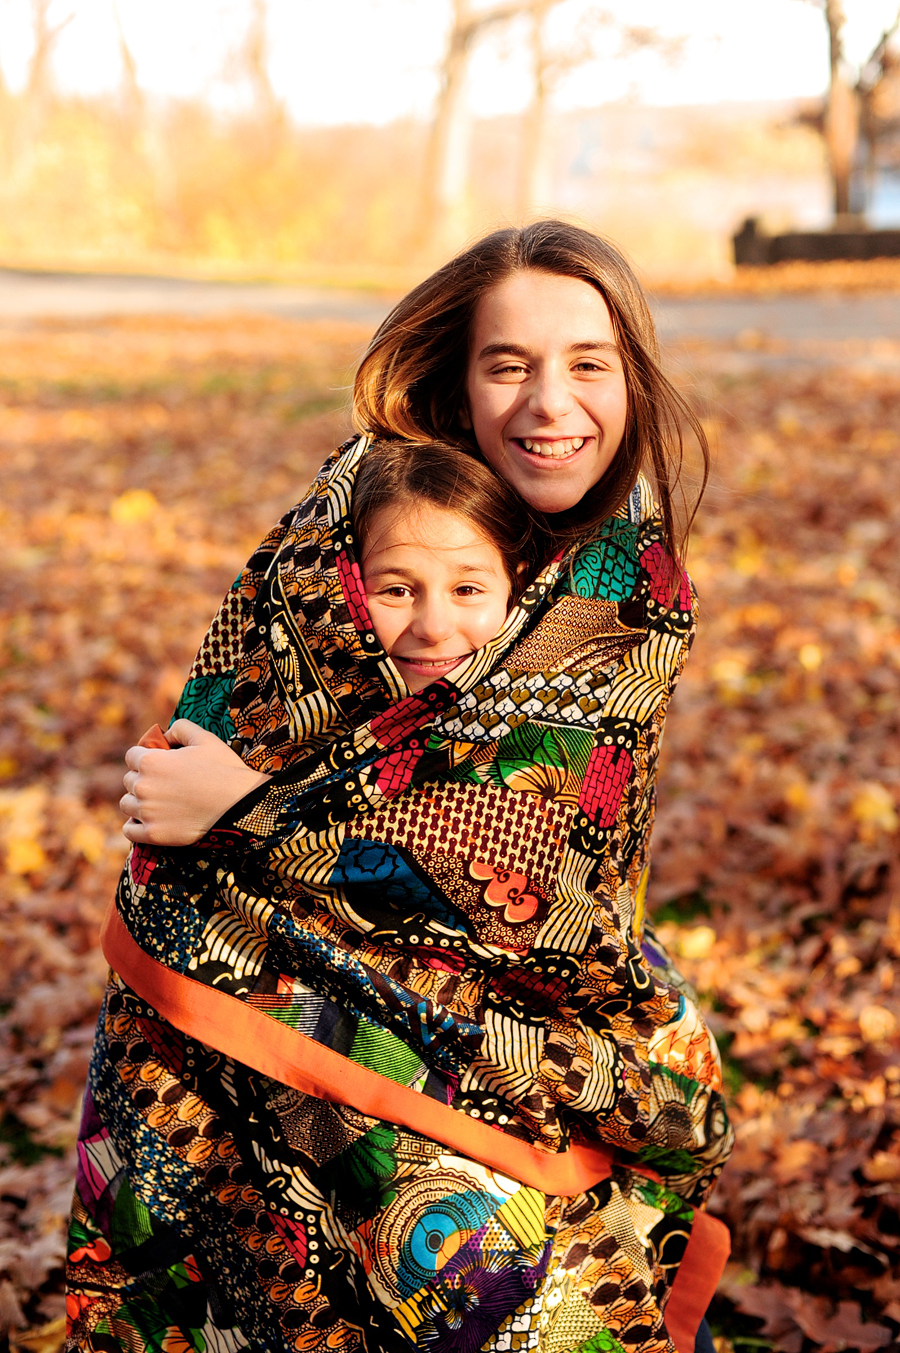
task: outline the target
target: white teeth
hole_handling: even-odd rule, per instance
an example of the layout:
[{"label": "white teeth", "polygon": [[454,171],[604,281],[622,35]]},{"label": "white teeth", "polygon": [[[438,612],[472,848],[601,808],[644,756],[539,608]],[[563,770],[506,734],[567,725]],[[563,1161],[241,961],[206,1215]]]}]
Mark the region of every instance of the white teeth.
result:
[{"label": "white teeth", "polygon": [[522,444],[527,451],[545,458],[561,459],[580,449],[584,444],[586,439],[582,436],[577,438],[549,441],[535,440],[522,438]]},{"label": "white teeth", "polygon": [[398,655],[402,661],[409,661],[421,666],[433,667],[444,666],[449,662],[457,663],[462,661],[462,656],[455,656],[439,659],[431,660],[421,657],[410,657]]}]

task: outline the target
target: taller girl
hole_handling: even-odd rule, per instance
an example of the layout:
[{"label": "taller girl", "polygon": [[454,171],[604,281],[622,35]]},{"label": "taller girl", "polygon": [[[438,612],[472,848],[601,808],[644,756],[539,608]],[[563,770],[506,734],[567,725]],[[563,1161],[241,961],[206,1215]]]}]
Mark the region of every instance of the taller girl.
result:
[{"label": "taller girl", "polygon": [[681,464],[681,427],[690,426],[705,449],[705,438],[688,406],[662,373],[654,325],[645,296],[629,265],[611,245],[587,231],[555,221],[542,221],[523,229],[496,232],[452,260],[403,298],[379,328],[359,368],[353,393],[356,425],[383,436],[467,441],[542,514],[567,514],[557,527],[582,540],[623,505],[641,470],[652,472],[669,545],[675,546],[671,492]]},{"label": "taller girl", "polygon": [[[628,266],[610,246],[574,226],[545,222],[483,239],[411,292],[380,327],[356,377],[355,416],[364,434],[465,444],[519,491],[556,539],[556,551],[493,639],[448,676],[411,696],[373,633],[361,587],[349,502],[366,435],[340,449],[243,570],[203,643],[178,711],[232,746],[199,733],[177,758],[208,835],[191,851],[135,846],[104,936],[113,973],[98,1031],[85,1109],[70,1270],[73,1348],[434,1350],[671,1350],[688,1353],[728,1245],[701,1207],[730,1146],[715,1045],[643,920],[657,753],[665,711],[693,632],[693,597],[678,562],[671,497],[689,411],[659,370],[650,311]],[[156,841],[146,820],[133,839]]]}]

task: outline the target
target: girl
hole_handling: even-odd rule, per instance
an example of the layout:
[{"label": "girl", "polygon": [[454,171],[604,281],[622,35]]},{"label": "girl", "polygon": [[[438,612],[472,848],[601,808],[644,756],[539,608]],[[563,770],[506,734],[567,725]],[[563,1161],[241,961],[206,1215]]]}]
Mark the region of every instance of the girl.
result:
[{"label": "girl", "polygon": [[[192,849],[155,848],[143,797],[133,850],[103,939],[112,967],[86,1098],[70,1257],[73,1348],[464,1350],[689,1349],[728,1250],[720,1228],[701,1208],[730,1146],[715,1045],[643,919],[657,754],[665,711],[693,632],[693,597],[678,563],[671,496],[688,412],[658,369],[650,314],[630,269],[611,247],[578,228],[544,222],[481,240],[406,297],[378,331],[356,379],[355,411],[364,434],[339,450],[242,571],[204,641],[176,713],[215,735],[156,762],[182,766],[200,811]],[[385,652],[367,605],[350,508],[373,433],[383,438],[454,441],[482,457],[543,519],[558,547],[490,639],[455,634],[436,680],[426,669],[435,644]],[[389,518],[363,528],[376,555]]]},{"label": "girl", "polygon": [[529,575],[534,536],[530,516],[518,496],[483,464],[456,448],[440,443],[413,444],[396,441],[374,445],[367,453],[355,480],[351,510],[355,537],[361,549],[361,573],[374,633],[411,692],[418,693],[439,677],[448,676],[501,629],[511,605],[524,590],[524,575]]},{"label": "girl", "polygon": [[[351,510],[355,538],[359,544],[362,580],[373,631],[408,690],[414,693],[451,672],[499,631],[513,602],[519,598],[547,542],[536,529],[534,519],[516,493],[477,459],[448,443],[391,441],[370,446],[355,478]],[[225,801],[203,817],[190,758],[148,757],[147,750],[202,748],[218,743],[219,769],[231,769],[243,786],[244,764],[214,735],[186,719],[178,719],[165,734],[157,726],[126,754],[125,794],[119,804],[129,817],[123,829],[127,839],[171,846],[195,844],[215,822]],[[260,774],[253,786],[271,778]]]}]

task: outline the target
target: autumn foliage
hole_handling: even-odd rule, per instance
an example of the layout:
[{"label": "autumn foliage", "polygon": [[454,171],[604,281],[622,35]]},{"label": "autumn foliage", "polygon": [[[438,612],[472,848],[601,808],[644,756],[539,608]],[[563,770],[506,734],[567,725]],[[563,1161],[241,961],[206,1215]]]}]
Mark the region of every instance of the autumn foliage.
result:
[{"label": "autumn foliage", "polygon": [[[669,719],[655,848],[654,899],[663,935],[698,988],[723,1046],[738,1146],[712,1204],[733,1229],[735,1253],[714,1312],[720,1336],[737,1347],[769,1344],[788,1353],[888,1347],[900,1334],[900,879],[896,856],[900,806],[900,568],[896,548],[900,483],[900,382],[896,364],[807,365],[694,349],[692,385],[719,451],[689,560],[703,604],[701,634]],[[62,1242],[80,1097],[104,973],[96,933],[125,852],[117,810],[123,749],[152,721],[166,722],[191,655],[219,599],[257,539],[302,492],[323,456],[345,432],[345,384],[367,334],[357,328],[238,318],[212,321],[136,320],[0,331],[0,642],[0,950],[0,1322],[15,1348],[51,1353],[60,1340]]]}]

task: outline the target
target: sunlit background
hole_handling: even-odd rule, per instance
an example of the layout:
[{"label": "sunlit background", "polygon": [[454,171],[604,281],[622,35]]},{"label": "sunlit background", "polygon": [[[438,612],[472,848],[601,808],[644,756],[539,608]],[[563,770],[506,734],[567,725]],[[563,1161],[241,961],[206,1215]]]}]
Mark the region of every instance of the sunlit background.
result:
[{"label": "sunlit background", "polygon": [[[180,0],[1,0],[0,5],[0,261],[8,263],[211,266],[236,272],[262,269],[353,281],[391,280],[391,271],[435,257],[482,228],[549,210],[577,216],[617,239],[653,275],[724,276],[730,265],[730,234],[751,214],[771,229],[827,225],[833,208],[823,123],[830,68],[826,14],[819,0],[761,0],[750,6],[703,0],[426,0]],[[879,41],[897,16],[895,0],[857,0],[842,7],[842,74],[880,118],[877,153],[860,137],[854,164],[856,209],[865,208],[871,225],[900,223],[897,58],[891,51],[876,71]]]},{"label": "sunlit background", "polygon": [[[478,231],[550,211],[574,218],[625,246],[649,282],[667,369],[701,419],[714,449],[713,476],[692,533],[688,564],[702,597],[699,635],[667,721],[648,905],[718,1036],[738,1146],[710,1204],[730,1225],[734,1252],[709,1314],[717,1353],[873,1353],[900,1349],[900,303],[900,259],[733,265],[731,236],[752,216],[763,241],[806,228],[831,247],[882,239],[872,227],[900,225],[900,0],[47,0],[0,1],[0,1353],[61,1353],[64,1327],[63,1265],[81,1099],[106,968],[97,935],[126,851],[118,808],[124,751],[152,722],[168,722],[201,635],[243,562],[347,433],[351,373],[390,300]],[[171,1326],[155,1347],[163,1353],[210,1353],[201,1331]]]}]

